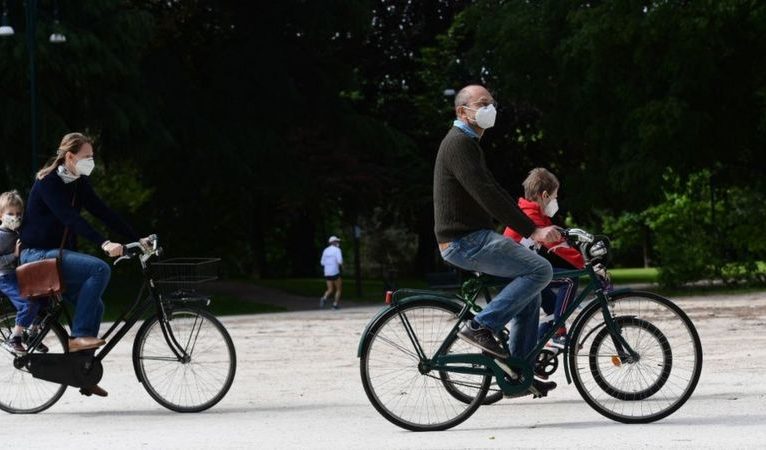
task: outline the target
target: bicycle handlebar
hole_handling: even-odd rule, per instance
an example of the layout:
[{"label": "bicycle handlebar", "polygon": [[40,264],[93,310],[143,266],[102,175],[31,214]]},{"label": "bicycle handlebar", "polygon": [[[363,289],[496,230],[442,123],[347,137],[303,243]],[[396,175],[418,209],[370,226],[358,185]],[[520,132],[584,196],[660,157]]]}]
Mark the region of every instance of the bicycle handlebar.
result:
[{"label": "bicycle handlebar", "polygon": [[159,255],[161,252],[161,247],[159,247],[159,240],[157,234],[152,234],[141,241],[129,243],[123,246],[123,255],[116,259],[114,263],[115,267],[120,261],[131,259],[139,255],[143,264],[150,257],[154,255]]},{"label": "bicycle handlebar", "polygon": [[579,248],[586,260],[590,260],[603,257],[607,255],[609,251],[608,240],[604,236],[598,238],[582,229],[576,228],[571,228],[567,229],[559,228],[559,231],[566,240]]},{"label": "bicycle handlebar", "polygon": [[581,229],[577,228],[573,228],[565,229],[561,228],[559,230],[562,235],[566,238],[577,238],[578,241],[582,243],[591,243],[594,239],[593,235]]}]

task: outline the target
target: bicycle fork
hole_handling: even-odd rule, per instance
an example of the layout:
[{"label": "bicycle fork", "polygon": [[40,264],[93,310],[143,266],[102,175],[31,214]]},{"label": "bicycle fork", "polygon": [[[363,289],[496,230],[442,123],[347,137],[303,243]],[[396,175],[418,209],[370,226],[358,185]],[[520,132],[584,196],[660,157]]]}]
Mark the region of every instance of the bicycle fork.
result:
[{"label": "bicycle fork", "polygon": [[178,361],[184,364],[191,362],[193,353],[202,327],[202,321],[199,316],[195,316],[191,331],[188,338],[184,344],[179,343],[170,325],[171,321],[166,313],[165,307],[161,304],[160,308],[161,310],[158,319],[162,333],[166,342]]}]

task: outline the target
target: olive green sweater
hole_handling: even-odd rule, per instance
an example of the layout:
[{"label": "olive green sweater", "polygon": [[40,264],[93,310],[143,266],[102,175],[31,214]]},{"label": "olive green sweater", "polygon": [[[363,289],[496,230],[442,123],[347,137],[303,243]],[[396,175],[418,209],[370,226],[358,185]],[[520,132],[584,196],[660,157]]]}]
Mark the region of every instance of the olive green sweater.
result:
[{"label": "olive green sweater", "polygon": [[441,143],[436,159],[434,171],[434,186],[433,195],[436,238],[439,243],[450,242],[478,230],[485,229],[494,229],[493,217],[504,225],[512,228],[524,236],[530,236],[536,228],[532,221],[520,210],[516,202],[496,181],[486,165],[484,154],[477,140],[468,136],[457,127],[453,127],[447,134]]}]

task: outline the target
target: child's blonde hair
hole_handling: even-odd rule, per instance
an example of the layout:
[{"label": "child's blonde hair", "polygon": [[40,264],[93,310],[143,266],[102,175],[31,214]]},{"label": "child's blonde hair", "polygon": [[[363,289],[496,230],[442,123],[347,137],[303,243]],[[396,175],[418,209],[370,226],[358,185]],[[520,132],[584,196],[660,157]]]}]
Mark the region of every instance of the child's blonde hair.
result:
[{"label": "child's blonde hair", "polygon": [[4,213],[7,209],[12,207],[16,207],[23,210],[24,204],[22,199],[17,190],[12,190],[0,194],[0,214]]},{"label": "child's blonde hair", "polygon": [[534,168],[529,173],[529,174],[522,184],[525,192],[524,194],[526,199],[535,201],[539,200],[543,192],[548,192],[551,196],[559,187],[559,182],[556,176],[545,168]]}]

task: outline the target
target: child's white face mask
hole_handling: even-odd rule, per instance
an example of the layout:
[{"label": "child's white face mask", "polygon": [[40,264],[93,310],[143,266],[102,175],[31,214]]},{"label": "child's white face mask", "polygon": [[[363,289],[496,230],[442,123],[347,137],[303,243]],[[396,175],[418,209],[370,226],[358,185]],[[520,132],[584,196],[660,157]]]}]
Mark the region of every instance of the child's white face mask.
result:
[{"label": "child's white face mask", "polygon": [[544,214],[549,217],[553,217],[555,215],[559,208],[558,204],[557,199],[554,198],[546,205],[544,210]]},{"label": "child's white face mask", "polygon": [[21,224],[22,220],[21,216],[16,216],[8,214],[4,214],[2,217],[2,226],[10,230],[14,230],[18,229]]}]

